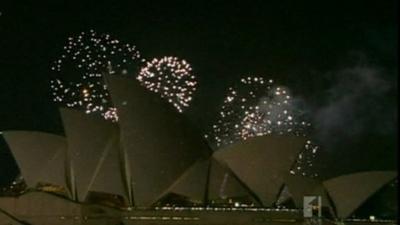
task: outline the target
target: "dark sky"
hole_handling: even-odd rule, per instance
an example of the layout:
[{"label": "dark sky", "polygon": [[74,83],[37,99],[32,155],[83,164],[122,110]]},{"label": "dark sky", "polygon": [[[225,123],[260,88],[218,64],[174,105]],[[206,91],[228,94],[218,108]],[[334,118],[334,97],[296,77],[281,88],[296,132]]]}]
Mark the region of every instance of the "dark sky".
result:
[{"label": "dark sky", "polygon": [[[396,168],[397,129],[397,1],[364,1],[239,1],[165,1],[141,3],[136,1],[126,4],[113,2],[92,4],[87,1],[73,4],[24,4],[0,2],[0,130],[24,129],[63,133],[56,107],[49,98],[50,62],[60,54],[67,37],[91,29],[109,34],[127,43],[136,44],[146,58],[172,55],[187,59],[199,79],[199,88],[191,107],[186,114],[200,129],[205,130],[212,124],[227,87],[233,84],[241,76],[252,74],[274,79],[277,83],[288,86],[294,95],[304,101],[314,129],[312,137],[323,149],[315,165],[324,177],[328,177],[361,170],[392,169]],[[4,142],[0,143],[0,185],[9,182],[17,173]]]}]

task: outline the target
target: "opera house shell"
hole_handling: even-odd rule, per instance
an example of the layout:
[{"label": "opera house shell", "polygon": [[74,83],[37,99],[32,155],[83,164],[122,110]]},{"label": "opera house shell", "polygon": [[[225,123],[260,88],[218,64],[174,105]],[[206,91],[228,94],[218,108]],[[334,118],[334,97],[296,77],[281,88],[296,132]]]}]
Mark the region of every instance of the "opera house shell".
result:
[{"label": "opera house shell", "polygon": [[[250,139],[213,152],[197,130],[168,104],[156,95],[147,91],[133,79],[112,76],[106,78],[114,106],[118,109],[118,124],[106,121],[97,116],[70,109],[60,109],[65,136],[33,131],[3,131],[3,136],[12,152],[28,188],[22,195],[15,197],[0,197],[0,225],[11,224],[51,225],[64,224],[215,224],[306,224],[303,214],[303,196],[321,196],[323,208],[327,208],[333,218],[346,219],[374,193],[396,177],[396,171],[372,171],[349,174],[324,181],[320,181],[291,174],[290,170],[305,142],[305,138],[294,136],[263,136]],[[276,208],[283,186],[288,192],[296,208]],[[326,220],[323,224],[333,224]]]}]

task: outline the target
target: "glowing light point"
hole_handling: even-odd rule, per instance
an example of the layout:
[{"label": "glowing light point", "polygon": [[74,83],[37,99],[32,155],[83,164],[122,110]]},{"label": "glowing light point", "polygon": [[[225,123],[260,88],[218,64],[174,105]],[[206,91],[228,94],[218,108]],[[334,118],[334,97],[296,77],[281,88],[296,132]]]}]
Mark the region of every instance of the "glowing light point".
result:
[{"label": "glowing light point", "polygon": [[141,82],[142,85],[152,92],[158,93],[176,108],[179,112],[183,112],[184,108],[188,107],[190,102],[192,99],[192,95],[196,89],[197,81],[195,76],[191,73],[192,69],[186,60],[181,60],[176,57],[164,57],[160,59],[155,58],[148,62],[147,63],[146,67],[141,68],[139,75],[137,76],[137,80]]},{"label": "glowing light point", "polygon": [[[51,80],[51,85],[52,95],[54,96],[53,101],[70,108],[77,108],[81,109],[86,113],[98,113],[106,119],[114,121],[118,119],[116,112],[113,108],[108,91],[103,79],[103,74],[128,74],[128,71],[137,71],[141,64],[140,53],[135,46],[121,43],[107,34],[99,34],[92,30],[85,32],[81,32],[78,36],[69,37],[60,57],[57,58],[51,66],[51,70],[55,73],[56,79]],[[72,75],[77,77],[70,78]]]}]

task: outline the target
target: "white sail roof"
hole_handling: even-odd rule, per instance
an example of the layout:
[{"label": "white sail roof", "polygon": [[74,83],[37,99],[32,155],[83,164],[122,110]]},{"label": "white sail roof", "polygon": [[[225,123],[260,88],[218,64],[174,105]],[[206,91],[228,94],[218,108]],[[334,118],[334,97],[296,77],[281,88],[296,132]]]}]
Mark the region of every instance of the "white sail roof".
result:
[{"label": "white sail roof", "polygon": [[20,169],[22,176],[29,187],[35,187],[40,182],[44,182],[61,186],[67,189],[65,173],[66,142],[64,137],[41,132],[27,131],[5,131],[3,135]]},{"label": "white sail roof", "polygon": [[306,177],[298,175],[287,174],[285,177],[285,183],[292,198],[296,206],[301,208],[303,205],[303,200],[304,196],[320,196],[321,198],[322,206],[331,207],[326,191],[321,181]]},{"label": "white sail roof", "polygon": [[333,178],[323,182],[324,185],[328,192],[328,193],[335,205],[336,209],[337,216],[341,218],[347,218],[371,196],[386,184],[395,178],[398,174],[394,171],[372,171],[368,172],[362,172],[345,175]]},{"label": "white sail roof", "polygon": [[97,172],[92,179],[90,187],[89,186],[90,191],[94,191],[99,192],[116,194],[121,196],[128,200],[129,195],[125,184],[123,170],[123,163],[121,160],[120,151],[118,148],[119,144],[119,140],[116,138],[112,144],[113,147],[107,148],[102,157],[98,166]]},{"label": "white sail roof", "polygon": [[[84,201],[93,184],[95,184],[95,188],[103,191],[112,188],[107,192],[114,192],[123,196],[125,192],[121,174],[122,170],[119,169],[120,161],[118,156],[119,152],[118,142],[119,138],[118,133],[118,127],[114,124],[92,115],[88,115],[80,111],[69,109],[60,109],[68,144],[68,151],[72,164],[72,168],[74,172],[74,178],[79,201]],[[104,176],[109,176],[108,180],[104,180]],[[105,170],[112,169],[109,171]]]},{"label": "white sail roof", "polygon": [[206,188],[208,175],[209,160],[200,160],[195,163],[169,188],[168,193],[173,193],[187,197],[191,201],[198,203],[203,201],[205,197]]},{"label": "white sail roof", "polygon": [[202,139],[201,135],[188,124],[183,115],[178,113],[175,109],[159,96],[144,89],[135,79],[131,79],[112,76],[107,76],[108,84],[114,106],[116,107],[119,118],[119,125],[121,129],[121,144],[123,148],[127,167],[126,174],[134,194],[134,201],[137,206],[148,206],[156,202],[161,195],[188,169],[199,159],[204,158],[209,154],[209,148]]},{"label": "white sail roof", "polygon": [[24,225],[15,219],[13,218],[12,217],[12,216],[4,212],[3,213],[0,209],[0,224],[15,225]]},{"label": "white sail roof", "polygon": [[226,163],[229,167],[238,177],[242,181],[255,193],[265,206],[271,206],[275,201],[284,182],[283,176],[288,173],[296,158],[300,150],[304,147],[305,139],[301,137],[291,136],[260,136],[243,141],[216,152],[214,156],[217,160]]},{"label": "white sail roof", "polygon": [[236,177],[229,168],[214,159],[211,159],[211,164],[209,177],[208,192],[208,200],[212,201],[215,200],[225,200],[234,198],[238,198],[245,197],[254,200],[255,203],[258,203],[253,198],[252,194],[249,191]]}]

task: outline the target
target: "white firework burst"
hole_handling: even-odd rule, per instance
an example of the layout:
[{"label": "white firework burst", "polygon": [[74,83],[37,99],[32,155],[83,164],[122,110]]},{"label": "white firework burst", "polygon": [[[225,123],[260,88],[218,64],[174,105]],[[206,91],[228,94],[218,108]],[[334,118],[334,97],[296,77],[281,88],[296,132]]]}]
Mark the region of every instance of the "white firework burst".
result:
[{"label": "white firework burst", "polygon": [[196,90],[197,81],[195,76],[192,73],[192,69],[189,63],[176,57],[167,57],[167,56],[160,59],[155,58],[148,62],[146,66],[141,69],[137,79],[144,87],[151,91],[159,94],[175,107],[179,112],[183,112],[184,108],[188,107],[192,99],[192,95]]},{"label": "white firework burst", "polygon": [[[262,77],[254,77],[250,76],[241,79],[238,85],[234,87],[230,87],[222,105],[217,121],[213,125],[211,131],[205,137],[218,149],[227,146],[239,141],[258,136],[273,135],[281,135],[290,134],[298,136],[306,136],[308,135],[311,124],[305,120],[302,111],[297,105],[288,88],[274,84],[273,80],[267,80]],[[316,174],[310,174],[310,169],[313,165],[316,154],[319,147],[310,141],[307,141],[302,152],[299,156],[295,166],[291,172],[311,176],[319,176]]]},{"label": "white firework burst", "polygon": [[88,32],[82,32],[78,35],[68,38],[67,43],[64,47],[61,56],[56,59],[53,63],[51,69],[55,73],[55,77],[51,82],[51,88],[54,101],[67,107],[79,108],[84,110],[87,113],[98,113],[108,120],[117,121],[118,117],[116,111],[111,102],[107,87],[104,83],[103,74],[135,74],[140,66],[140,54],[135,45],[125,44],[107,34],[99,34],[92,30]]},{"label": "white firework burst", "polygon": [[206,136],[213,138],[213,142],[219,147],[228,145],[240,140],[244,140],[251,137],[273,134],[284,134],[291,133],[297,135],[305,135],[307,128],[311,125],[304,121],[300,121],[299,114],[294,106],[288,89],[284,87],[275,85],[273,80],[266,80],[262,77],[247,77],[240,80],[240,85],[236,87],[230,87],[222,105],[219,118],[213,126],[211,134]]}]

